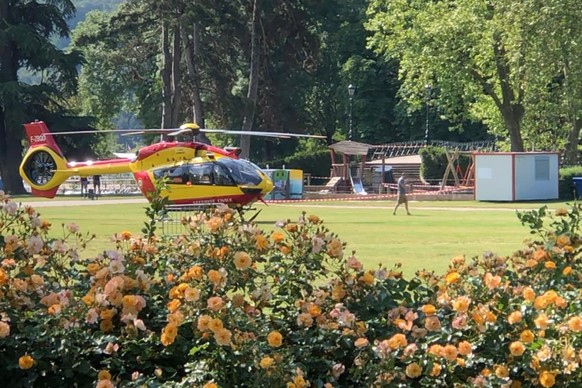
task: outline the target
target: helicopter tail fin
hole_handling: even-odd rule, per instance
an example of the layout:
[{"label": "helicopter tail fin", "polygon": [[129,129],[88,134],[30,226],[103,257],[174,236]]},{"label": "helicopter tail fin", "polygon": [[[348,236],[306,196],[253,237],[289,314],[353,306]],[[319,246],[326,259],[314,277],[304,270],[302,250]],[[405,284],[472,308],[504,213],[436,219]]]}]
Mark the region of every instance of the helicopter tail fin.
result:
[{"label": "helicopter tail fin", "polygon": [[67,173],[67,163],[61,151],[45,123],[41,121],[35,121],[24,125],[27,137],[30,146],[24,157],[19,170],[21,176],[25,182],[29,184],[33,195],[48,198],[54,198],[59,187],[71,174]]}]

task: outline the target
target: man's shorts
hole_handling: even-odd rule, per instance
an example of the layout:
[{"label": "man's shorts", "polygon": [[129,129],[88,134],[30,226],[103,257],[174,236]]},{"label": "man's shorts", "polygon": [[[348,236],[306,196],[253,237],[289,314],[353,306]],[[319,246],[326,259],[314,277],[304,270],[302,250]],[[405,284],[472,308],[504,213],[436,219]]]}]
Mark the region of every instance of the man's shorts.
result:
[{"label": "man's shorts", "polygon": [[399,194],[397,198],[397,203],[400,204],[406,203],[408,202],[407,199],[406,194]]}]

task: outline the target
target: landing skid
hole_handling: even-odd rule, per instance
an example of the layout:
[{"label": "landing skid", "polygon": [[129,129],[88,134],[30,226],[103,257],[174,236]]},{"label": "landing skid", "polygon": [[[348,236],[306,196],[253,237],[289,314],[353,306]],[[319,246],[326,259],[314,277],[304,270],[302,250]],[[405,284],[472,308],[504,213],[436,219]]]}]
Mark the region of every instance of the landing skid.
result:
[{"label": "landing skid", "polygon": [[[247,208],[237,208],[237,212],[238,212],[240,217],[243,222],[248,223],[252,222],[258,216],[262,210],[263,209],[258,210],[258,211],[254,208],[249,208],[251,207]],[[255,212],[249,220],[245,219],[244,214],[245,213],[250,211],[255,211]]]}]

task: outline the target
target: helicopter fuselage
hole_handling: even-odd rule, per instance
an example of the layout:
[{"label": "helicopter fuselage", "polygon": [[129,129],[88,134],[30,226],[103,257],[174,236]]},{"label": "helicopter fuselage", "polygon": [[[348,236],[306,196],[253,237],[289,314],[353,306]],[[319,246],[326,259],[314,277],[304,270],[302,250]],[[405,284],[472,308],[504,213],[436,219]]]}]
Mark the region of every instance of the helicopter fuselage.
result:
[{"label": "helicopter fuselage", "polygon": [[189,204],[224,203],[236,206],[244,206],[257,200],[271,191],[274,185],[269,178],[259,167],[244,159],[238,159],[235,153],[224,149],[197,142],[160,142],[140,148],[132,158],[128,157],[95,161],[67,162],[43,122],[24,124],[29,138],[30,147],[23,159],[20,169],[21,176],[31,187],[33,195],[51,198],[55,196],[59,185],[72,176],[88,176],[127,173],[132,173],[141,192],[149,199],[154,191],[156,180],[163,180],[166,184],[160,195],[167,198],[171,204]]}]

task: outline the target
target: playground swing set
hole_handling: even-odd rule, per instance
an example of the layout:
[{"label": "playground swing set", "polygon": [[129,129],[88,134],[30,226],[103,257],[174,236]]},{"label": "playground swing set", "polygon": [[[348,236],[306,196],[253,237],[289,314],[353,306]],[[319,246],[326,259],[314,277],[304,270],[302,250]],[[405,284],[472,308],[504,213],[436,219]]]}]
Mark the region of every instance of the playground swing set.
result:
[{"label": "playground swing set", "polygon": [[[351,141],[341,141],[330,146],[331,164],[331,178],[327,183],[321,193],[336,193],[340,191],[346,192],[350,191],[358,195],[367,195],[362,180],[363,172],[366,165],[366,160],[369,149],[373,147],[367,144]],[[445,149],[445,153],[447,160],[447,166],[439,186],[436,187],[442,191],[447,190],[447,183],[450,177],[454,182],[454,188],[474,188],[474,158],[472,155],[475,151],[461,151],[457,149]],[[461,161],[461,155],[466,155],[470,156],[468,164],[463,168]],[[383,177],[386,170],[386,166],[383,158],[381,168]],[[381,186],[390,188],[391,184],[381,181]],[[434,192],[435,187],[430,187],[430,185],[420,185]],[[341,158],[341,163],[337,162],[338,154]]]}]

